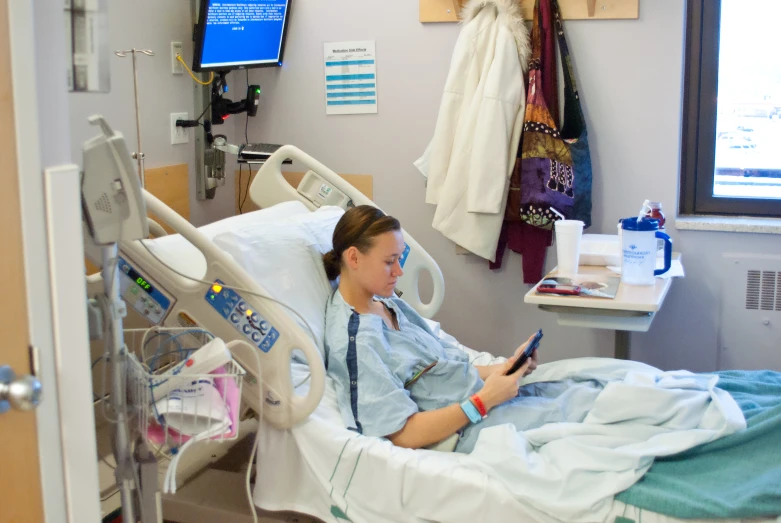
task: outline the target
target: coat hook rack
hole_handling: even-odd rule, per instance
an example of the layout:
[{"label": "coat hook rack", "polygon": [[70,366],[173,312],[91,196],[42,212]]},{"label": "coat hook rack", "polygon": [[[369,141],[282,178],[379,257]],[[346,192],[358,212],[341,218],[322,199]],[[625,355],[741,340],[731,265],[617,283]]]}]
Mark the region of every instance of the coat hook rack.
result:
[{"label": "coat hook rack", "polygon": [[593,18],[595,16],[596,8],[596,0],[587,0],[587,4],[588,14],[589,18]]},{"label": "coat hook rack", "polygon": [[[576,20],[639,19],[639,0],[558,0],[564,20]],[[419,0],[419,21],[424,22],[459,22],[459,12],[467,0]],[[531,21],[535,0],[519,0],[522,7],[524,18]]]}]

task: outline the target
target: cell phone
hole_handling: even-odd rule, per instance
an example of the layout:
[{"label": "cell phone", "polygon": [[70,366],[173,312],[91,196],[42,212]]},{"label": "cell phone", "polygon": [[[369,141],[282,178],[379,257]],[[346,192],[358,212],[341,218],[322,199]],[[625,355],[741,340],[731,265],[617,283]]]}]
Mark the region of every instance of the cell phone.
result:
[{"label": "cell phone", "polygon": [[579,295],[581,291],[581,287],[576,285],[554,284],[540,284],[537,288],[537,293],[544,293],[566,295]]},{"label": "cell phone", "polygon": [[543,333],[540,328],[532,340],[519,358],[515,362],[505,375],[509,375],[514,373],[523,366],[528,358],[532,356],[533,352],[538,348],[540,341],[543,337]]}]

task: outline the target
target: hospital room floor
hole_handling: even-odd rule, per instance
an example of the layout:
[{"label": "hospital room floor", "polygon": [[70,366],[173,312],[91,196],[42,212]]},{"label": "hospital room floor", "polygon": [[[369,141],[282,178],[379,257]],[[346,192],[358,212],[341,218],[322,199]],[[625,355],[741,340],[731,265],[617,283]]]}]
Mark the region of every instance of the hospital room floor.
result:
[{"label": "hospital room floor", "polygon": [[[195,478],[174,497],[164,501],[164,517],[173,511],[176,515],[175,519],[165,519],[165,523],[223,523],[227,521],[234,523],[253,523],[247,501],[242,475],[209,468],[205,473]],[[257,508],[258,523],[322,523],[321,520],[293,512],[270,512]]]},{"label": "hospital room floor", "polygon": [[[173,497],[165,500],[163,514],[165,523],[223,523],[228,512],[231,523],[253,523],[247,501],[244,482],[248,458],[253,442],[253,437],[246,437],[240,441],[222,458],[214,463],[205,471],[191,480]],[[322,523],[320,519],[293,512],[270,512],[257,508],[258,523]],[[225,507],[226,513],[219,514],[220,507]],[[171,513],[176,513],[175,519],[168,519]],[[178,503],[175,507],[169,503]]]}]

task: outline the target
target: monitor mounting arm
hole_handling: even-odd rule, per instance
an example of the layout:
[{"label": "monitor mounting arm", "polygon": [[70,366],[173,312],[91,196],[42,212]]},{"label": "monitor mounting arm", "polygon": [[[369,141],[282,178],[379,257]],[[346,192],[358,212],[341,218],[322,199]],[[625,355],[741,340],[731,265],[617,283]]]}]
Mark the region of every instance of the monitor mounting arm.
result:
[{"label": "monitor mounting arm", "polygon": [[[196,193],[199,200],[214,199],[217,187],[224,186],[226,177],[225,168],[225,152],[238,155],[239,147],[228,144],[224,135],[211,135],[212,125],[221,125],[232,115],[246,112],[248,118],[256,116],[261,92],[259,85],[248,85],[245,99],[235,102],[224,97],[228,90],[228,85],[226,79],[227,72],[220,72],[211,87],[202,88],[200,99],[196,99],[196,113],[205,113],[211,107],[210,119],[203,122],[205,134],[205,140],[198,136],[196,140]],[[177,121],[177,125],[185,127],[195,127],[201,125],[198,121]]]}]

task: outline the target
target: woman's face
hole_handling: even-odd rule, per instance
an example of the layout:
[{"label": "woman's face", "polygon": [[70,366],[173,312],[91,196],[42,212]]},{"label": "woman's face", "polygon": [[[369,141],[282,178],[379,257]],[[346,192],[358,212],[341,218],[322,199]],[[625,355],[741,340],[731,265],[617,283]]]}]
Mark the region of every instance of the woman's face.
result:
[{"label": "woman's face", "polygon": [[382,297],[391,297],[398,279],[404,274],[400,264],[401,255],[405,249],[405,243],[401,231],[390,231],[374,237],[373,246],[365,253],[361,253],[355,246],[347,250],[347,262],[352,270],[353,279],[367,291]]}]

